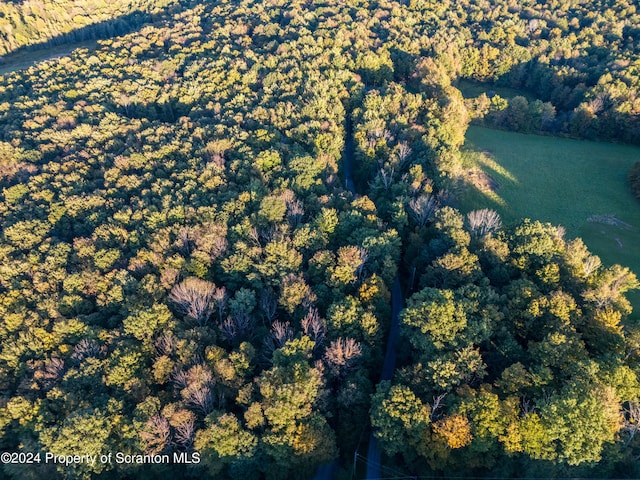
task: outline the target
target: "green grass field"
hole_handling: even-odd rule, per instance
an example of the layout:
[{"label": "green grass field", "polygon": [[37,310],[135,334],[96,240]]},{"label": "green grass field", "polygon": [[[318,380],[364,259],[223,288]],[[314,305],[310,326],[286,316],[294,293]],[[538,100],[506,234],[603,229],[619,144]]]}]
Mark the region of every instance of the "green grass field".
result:
[{"label": "green grass field", "polygon": [[532,101],[536,99],[532,94],[526,91],[507,87],[497,86],[491,83],[486,83],[465,79],[460,79],[455,85],[461,92],[464,98],[474,98],[479,96],[483,93],[492,92],[506,99],[510,99],[516,96],[524,96],[527,100]]},{"label": "green grass field", "polygon": [[[525,217],[562,225],[566,228],[568,238],[579,236],[594,254],[599,255],[605,265],[617,263],[628,267],[640,277],[640,203],[631,194],[626,182],[626,177],[633,163],[640,160],[640,148],[631,146],[516,133],[471,126],[467,133],[464,154],[465,167],[479,167],[491,179],[483,178],[483,182],[474,182],[494,185],[494,189],[478,188],[468,181],[458,194],[462,212],[480,208],[492,208],[500,213],[506,224]],[[634,306],[633,318],[640,319],[640,292],[636,291],[629,296]],[[592,216],[613,216],[622,223],[613,225],[600,221],[587,221]]]},{"label": "green grass field", "polygon": [[48,60],[63,56],[69,55],[74,50],[78,48],[87,48],[92,49],[97,47],[97,41],[93,40],[60,45],[34,50],[24,50],[6,55],[0,62],[0,75],[4,75],[14,71],[26,69],[41,61]]}]

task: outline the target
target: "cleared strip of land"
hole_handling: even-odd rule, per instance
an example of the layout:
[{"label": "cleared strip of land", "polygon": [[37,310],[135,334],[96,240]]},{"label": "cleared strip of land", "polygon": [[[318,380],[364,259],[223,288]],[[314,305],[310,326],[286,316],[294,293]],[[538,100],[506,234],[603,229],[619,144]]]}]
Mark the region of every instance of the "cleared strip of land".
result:
[{"label": "cleared strip of land", "polygon": [[30,67],[41,61],[50,60],[63,56],[70,55],[72,51],[78,48],[87,48],[92,49],[96,47],[98,41],[92,40],[82,42],[72,43],[54,46],[35,50],[26,50],[10,54],[0,60],[0,75],[5,75],[17,70],[22,70]]}]

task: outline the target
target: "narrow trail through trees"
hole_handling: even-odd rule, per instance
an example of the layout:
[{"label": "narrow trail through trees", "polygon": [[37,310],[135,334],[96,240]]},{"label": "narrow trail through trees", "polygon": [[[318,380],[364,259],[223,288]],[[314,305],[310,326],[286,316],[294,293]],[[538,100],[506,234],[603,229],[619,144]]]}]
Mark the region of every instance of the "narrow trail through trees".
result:
[{"label": "narrow trail through trees", "polygon": [[[392,307],[391,325],[387,342],[387,347],[383,369],[381,375],[380,381],[391,380],[395,371],[396,357],[396,353],[399,329],[399,315],[403,305],[403,297],[399,279],[396,275],[392,289],[391,303]],[[378,443],[372,431],[370,435],[369,448],[367,456],[367,466],[366,479],[380,478],[381,474],[381,452],[379,448]]]},{"label": "narrow trail through trees", "polygon": [[[403,305],[403,297],[399,278],[397,275],[392,286],[391,297],[392,316],[383,367],[379,381],[391,380],[395,369],[397,355],[396,351],[399,331],[399,315]],[[346,137],[342,160],[346,188],[353,194],[357,194],[352,173],[355,148],[352,123],[349,112],[346,122]],[[376,439],[371,432],[369,440],[369,446],[367,456],[367,464],[366,479],[380,478],[381,469],[381,453]],[[313,480],[330,480],[334,474],[336,465],[334,463],[319,467]]]},{"label": "narrow trail through trees", "polygon": [[353,181],[352,172],[352,167],[355,149],[353,134],[353,127],[351,117],[350,119],[351,113],[347,114],[346,127],[346,138],[342,161],[345,175],[345,184],[347,188],[352,194],[356,195],[355,185]]}]

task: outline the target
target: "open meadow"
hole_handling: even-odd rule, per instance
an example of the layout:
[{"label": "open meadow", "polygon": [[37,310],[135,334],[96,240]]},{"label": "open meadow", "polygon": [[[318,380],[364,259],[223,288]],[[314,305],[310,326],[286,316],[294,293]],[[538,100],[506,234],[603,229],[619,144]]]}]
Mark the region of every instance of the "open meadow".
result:
[{"label": "open meadow", "polygon": [[496,94],[505,99],[510,99],[516,96],[523,96],[529,101],[537,100],[536,99],[535,95],[523,89],[519,89],[502,86],[466,79],[461,79],[456,82],[455,86],[460,90],[464,98],[475,98],[484,93],[488,95]]},{"label": "open meadow", "polygon": [[74,50],[78,48],[85,48],[92,49],[96,47],[98,41],[92,40],[77,42],[45,47],[38,49],[25,49],[12,53],[0,58],[0,75],[5,75],[17,70],[22,70],[30,67],[41,61],[50,60],[68,55]]},{"label": "open meadow", "polygon": [[[630,146],[510,132],[474,126],[468,128],[463,154],[466,167],[478,170],[465,176],[465,185],[459,195],[460,206],[464,212],[485,207],[496,209],[506,224],[527,217],[565,226],[568,237],[581,237],[592,252],[600,256],[604,264],[620,263],[640,275],[640,203],[631,195],[625,179],[632,165],[640,159],[640,148]],[[634,318],[640,318],[640,292],[633,292],[630,297],[634,306]]]}]

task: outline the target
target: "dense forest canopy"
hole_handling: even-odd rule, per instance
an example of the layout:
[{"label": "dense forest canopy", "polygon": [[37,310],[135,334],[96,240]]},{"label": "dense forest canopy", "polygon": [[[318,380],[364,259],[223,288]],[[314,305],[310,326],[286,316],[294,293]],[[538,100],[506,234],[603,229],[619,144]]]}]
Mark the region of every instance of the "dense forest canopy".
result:
[{"label": "dense forest canopy", "polygon": [[[606,266],[578,239],[568,239],[561,228],[529,219],[506,227],[490,209],[461,214],[449,189],[462,169],[460,150],[469,121],[482,121],[502,127],[637,142],[640,21],[633,2],[570,2],[293,1],[109,2],[0,2],[0,52],[27,51],[30,45],[99,37],[98,45],[0,77],[0,439],[2,450],[70,455],[199,453],[197,466],[105,463],[2,465],[10,478],[152,478],[172,474],[251,479],[310,478],[317,467],[337,460],[344,477],[355,451],[364,452],[371,431],[379,441],[387,464],[411,474],[534,476],[637,476],[640,330],[628,317],[632,309],[624,294],[639,285],[634,274],[621,265]],[[405,291],[396,371],[391,380],[379,382],[391,323],[391,291],[397,278]],[[466,100],[455,86],[462,79],[521,88],[537,98],[486,96]]]}]

